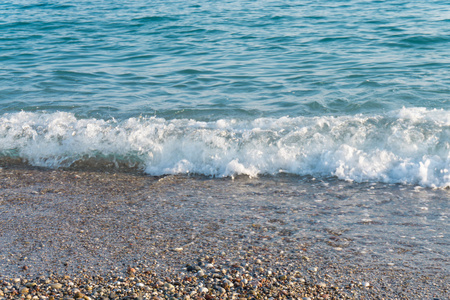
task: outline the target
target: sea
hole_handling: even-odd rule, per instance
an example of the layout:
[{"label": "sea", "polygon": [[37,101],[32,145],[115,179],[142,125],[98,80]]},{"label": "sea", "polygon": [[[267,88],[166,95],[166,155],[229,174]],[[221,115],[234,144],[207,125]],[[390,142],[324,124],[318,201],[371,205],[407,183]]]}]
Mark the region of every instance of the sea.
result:
[{"label": "sea", "polygon": [[216,177],[251,176],[289,174],[324,178],[333,177],[346,181],[394,183],[436,188],[450,187],[450,7],[447,1],[387,1],[365,0],[343,1],[237,1],[166,1],[11,0],[0,3],[0,155],[4,158],[20,159],[30,165],[52,168],[108,163],[134,168],[150,175],[195,174]]},{"label": "sea", "polygon": [[[450,4],[441,0],[356,0],[334,1],[254,0],[151,0],[77,0],[5,0],[0,3],[0,166],[8,169],[8,162],[17,162],[29,168],[91,170],[135,171],[148,176],[184,178],[181,186],[172,186],[178,198],[189,192],[200,197],[198,180],[210,181],[206,201],[239,201],[235,213],[257,221],[279,211],[286,212],[284,225],[299,239],[324,239],[321,248],[360,254],[348,256],[355,263],[413,268],[448,278],[450,267],[449,257],[450,117]],[[349,244],[330,247],[326,242],[331,231]]]}]

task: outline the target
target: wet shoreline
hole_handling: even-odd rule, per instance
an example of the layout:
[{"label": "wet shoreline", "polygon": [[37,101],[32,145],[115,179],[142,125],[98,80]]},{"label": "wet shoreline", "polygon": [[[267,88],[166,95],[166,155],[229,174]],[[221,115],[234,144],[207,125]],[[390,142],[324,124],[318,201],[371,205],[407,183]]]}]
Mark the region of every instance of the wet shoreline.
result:
[{"label": "wet shoreline", "polygon": [[[3,168],[0,172],[0,220],[2,229],[0,239],[3,246],[0,252],[0,279],[27,278],[55,278],[89,276],[115,276],[130,277],[130,268],[136,268],[138,273],[151,272],[155,284],[166,278],[193,276],[187,265],[195,266],[204,261],[205,280],[214,274],[206,269],[205,256],[214,261],[213,265],[227,269],[242,268],[254,277],[269,271],[278,276],[285,274],[303,281],[282,282],[285,286],[295,285],[298,296],[307,295],[307,288],[332,289],[354,298],[366,297],[393,298],[405,299],[418,297],[445,299],[448,295],[449,260],[443,251],[448,245],[448,237],[440,235],[447,225],[445,207],[448,200],[448,191],[431,190],[375,184],[354,184],[330,179],[326,181],[297,177],[216,179],[181,176],[151,177],[136,174],[29,169],[23,168]],[[207,294],[216,295],[217,291],[211,286]],[[387,212],[394,209],[393,218],[386,217]],[[150,297],[154,291],[147,291],[143,297]],[[331,298],[339,295],[328,293]]]}]

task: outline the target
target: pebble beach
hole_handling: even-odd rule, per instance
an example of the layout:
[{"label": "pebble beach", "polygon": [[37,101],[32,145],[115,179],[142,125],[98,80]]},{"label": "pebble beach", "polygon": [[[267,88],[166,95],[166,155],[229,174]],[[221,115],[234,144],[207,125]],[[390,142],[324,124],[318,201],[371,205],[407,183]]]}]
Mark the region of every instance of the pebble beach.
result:
[{"label": "pebble beach", "polygon": [[[33,169],[18,167],[4,167],[0,173],[0,299],[449,299],[449,261],[445,253],[430,255],[424,259],[423,254],[399,247],[389,254],[380,255],[381,251],[361,251],[359,240],[345,235],[354,228],[334,226],[319,227],[321,215],[327,215],[326,210],[303,205],[305,211],[292,205],[305,197],[317,198],[317,188],[306,179],[278,178],[235,178],[215,179],[191,176],[174,176],[154,177],[128,172],[119,172]],[[343,190],[342,184],[329,182],[327,196],[340,198],[336,186]],[[311,189],[303,194],[299,192],[302,182]],[[445,196],[448,190],[434,192]],[[449,242],[441,238],[440,243],[445,246]],[[359,190],[360,197],[368,197]]]},{"label": "pebble beach", "polygon": [[88,0],[12,1],[0,3],[0,299],[64,300],[77,299],[301,299],[393,299],[450,300],[450,141],[450,7],[446,1],[365,0],[337,1],[179,1],[95,1]]}]

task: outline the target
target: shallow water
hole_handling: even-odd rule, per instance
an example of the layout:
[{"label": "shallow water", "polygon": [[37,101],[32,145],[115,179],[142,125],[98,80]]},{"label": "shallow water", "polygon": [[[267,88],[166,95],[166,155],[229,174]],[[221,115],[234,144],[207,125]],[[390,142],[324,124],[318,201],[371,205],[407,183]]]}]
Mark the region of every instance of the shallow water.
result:
[{"label": "shallow water", "polygon": [[416,187],[389,184],[369,183],[362,184],[345,182],[334,179],[321,180],[294,176],[282,176],[275,180],[272,178],[224,180],[216,184],[212,181],[207,181],[201,190],[195,183],[193,189],[183,188],[183,194],[200,203],[213,203],[204,210],[195,205],[199,219],[192,222],[202,224],[204,220],[224,218],[224,222],[217,231],[236,232],[232,226],[249,228],[244,238],[251,240],[259,237],[261,245],[282,245],[286,243],[301,244],[311,252],[325,253],[332,260],[340,261],[345,260],[349,263],[370,265],[380,269],[403,269],[414,270],[420,274],[435,273],[449,274],[450,264],[447,253],[450,246],[448,236],[450,210],[448,205],[449,191],[424,189]]},{"label": "shallow water", "polygon": [[[22,273],[23,264],[29,265],[31,274],[54,272],[64,274],[95,266],[95,272],[106,273],[111,268],[128,265],[137,260],[150,265],[159,261],[160,272],[166,270],[168,264],[180,268],[203,252],[227,257],[232,260],[240,259],[245,249],[255,248],[260,255],[273,255],[269,265],[274,268],[290,266],[301,270],[307,277],[309,267],[320,267],[319,277],[329,273],[339,285],[349,284],[347,274],[353,280],[368,281],[377,286],[391,283],[396,290],[402,290],[403,284],[409,282],[408,295],[416,289],[444,295],[450,272],[448,228],[449,224],[448,190],[375,183],[351,183],[330,178],[325,180],[288,175],[249,178],[245,176],[217,179],[200,176],[171,176],[155,177],[108,173],[18,169],[2,169],[0,173],[0,221],[3,231],[0,240],[4,246],[0,250],[1,271],[3,275]],[[168,250],[179,247],[186,249],[180,255]]]}]

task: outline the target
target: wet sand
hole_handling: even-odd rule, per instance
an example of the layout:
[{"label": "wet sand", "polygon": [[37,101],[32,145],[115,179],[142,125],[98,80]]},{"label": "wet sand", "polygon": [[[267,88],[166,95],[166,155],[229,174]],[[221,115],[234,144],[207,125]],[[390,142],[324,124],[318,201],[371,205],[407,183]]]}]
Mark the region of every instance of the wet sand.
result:
[{"label": "wet sand", "polygon": [[[3,283],[3,297],[15,297],[26,284],[39,279],[39,284],[45,284],[47,297],[59,298],[58,289],[50,288],[51,282],[72,283],[70,294],[75,298],[72,284],[78,285],[76,278],[88,278],[98,286],[110,287],[120,279],[132,285],[138,277],[143,282],[140,293],[132,288],[115,294],[138,299],[163,298],[242,298],[321,299],[449,299],[449,270],[448,245],[448,191],[419,190],[412,187],[362,184],[358,185],[332,180],[325,182],[299,177],[214,179],[184,176],[149,177],[141,174],[29,169],[4,167],[0,172],[0,277]],[[85,281],[80,288],[86,297],[101,298],[98,290],[87,290]],[[406,205],[403,213],[399,210],[387,218],[392,205],[396,208]],[[224,283],[227,271],[235,285],[231,288]],[[252,278],[245,284],[252,287],[240,286],[244,273]],[[187,289],[172,288],[178,281]],[[28,291],[21,296],[41,294]],[[272,279],[276,280],[269,287],[264,284]],[[113,298],[108,290],[104,297]],[[187,279],[195,277],[195,284]],[[408,206],[418,210],[412,213]]]}]

